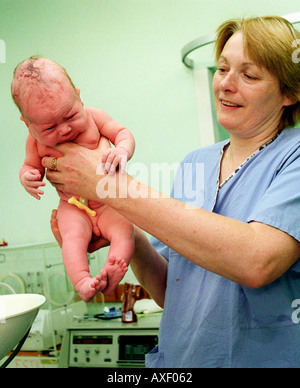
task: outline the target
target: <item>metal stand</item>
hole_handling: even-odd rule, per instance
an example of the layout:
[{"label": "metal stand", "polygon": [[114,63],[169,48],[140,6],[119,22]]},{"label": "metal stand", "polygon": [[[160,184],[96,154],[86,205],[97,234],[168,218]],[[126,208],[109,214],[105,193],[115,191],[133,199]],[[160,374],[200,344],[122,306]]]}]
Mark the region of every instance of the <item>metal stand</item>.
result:
[{"label": "metal stand", "polygon": [[30,328],[22,339],[19,343],[15,349],[9,357],[0,367],[1,368],[6,368],[9,364],[16,356],[19,352],[23,345],[25,341],[26,340],[31,328]]}]

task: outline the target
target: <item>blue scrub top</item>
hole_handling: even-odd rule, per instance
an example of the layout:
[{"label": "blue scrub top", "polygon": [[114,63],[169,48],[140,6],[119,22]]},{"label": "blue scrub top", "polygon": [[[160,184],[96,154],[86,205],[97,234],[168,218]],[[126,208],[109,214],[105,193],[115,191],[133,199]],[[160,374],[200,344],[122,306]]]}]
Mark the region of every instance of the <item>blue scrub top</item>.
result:
[{"label": "blue scrub top", "polygon": [[[296,319],[300,303],[300,259],[295,263],[285,274],[275,281],[259,289],[250,289],[195,265],[157,240],[152,238],[153,245],[169,262],[165,305],[159,333],[159,345],[146,358],[146,366],[171,368],[220,367],[300,367],[300,325]],[[190,153],[183,161],[175,178],[172,196],[188,204],[194,205],[221,215],[229,217],[245,222],[258,221],[280,229],[300,241],[300,129],[284,129],[273,142],[249,159],[244,166],[218,191],[220,161],[225,141]]]}]

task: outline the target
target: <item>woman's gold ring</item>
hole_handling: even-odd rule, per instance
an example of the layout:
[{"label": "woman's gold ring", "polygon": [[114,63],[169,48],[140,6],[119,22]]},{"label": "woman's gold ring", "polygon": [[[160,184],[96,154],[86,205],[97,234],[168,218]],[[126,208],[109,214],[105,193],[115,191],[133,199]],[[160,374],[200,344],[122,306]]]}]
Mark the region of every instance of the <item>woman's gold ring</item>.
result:
[{"label": "woman's gold ring", "polygon": [[52,170],[56,171],[57,170],[56,166],[57,160],[58,159],[54,157],[51,161],[50,168]]}]

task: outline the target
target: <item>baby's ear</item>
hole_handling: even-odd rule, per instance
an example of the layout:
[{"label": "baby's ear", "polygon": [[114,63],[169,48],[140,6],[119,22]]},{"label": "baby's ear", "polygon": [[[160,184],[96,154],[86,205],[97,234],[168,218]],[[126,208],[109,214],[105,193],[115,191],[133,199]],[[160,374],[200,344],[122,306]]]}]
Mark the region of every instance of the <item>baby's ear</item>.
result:
[{"label": "baby's ear", "polygon": [[20,120],[24,122],[28,128],[28,125],[26,121],[23,116],[20,116]]},{"label": "baby's ear", "polygon": [[80,89],[78,88],[76,88],[76,90],[79,96],[80,96]]}]

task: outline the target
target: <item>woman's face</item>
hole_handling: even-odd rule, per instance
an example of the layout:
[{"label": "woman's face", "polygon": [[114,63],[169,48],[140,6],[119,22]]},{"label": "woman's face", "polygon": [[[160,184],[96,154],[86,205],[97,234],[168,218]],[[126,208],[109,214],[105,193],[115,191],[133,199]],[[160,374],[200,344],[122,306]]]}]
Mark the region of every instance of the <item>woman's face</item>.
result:
[{"label": "woman's face", "polygon": [[213,85],[218,122],[233,135],[245,138],[249,138],[265,132],[267,135],[273,132],[277,129],[284,106],[291,105],[290,99],[281,94],[278,81],[266,68],[257,66],[244,52],[243,37],[242,32],[236,32],[227,42],[222,51],[218,64],[218,68],[214,76]]}]

